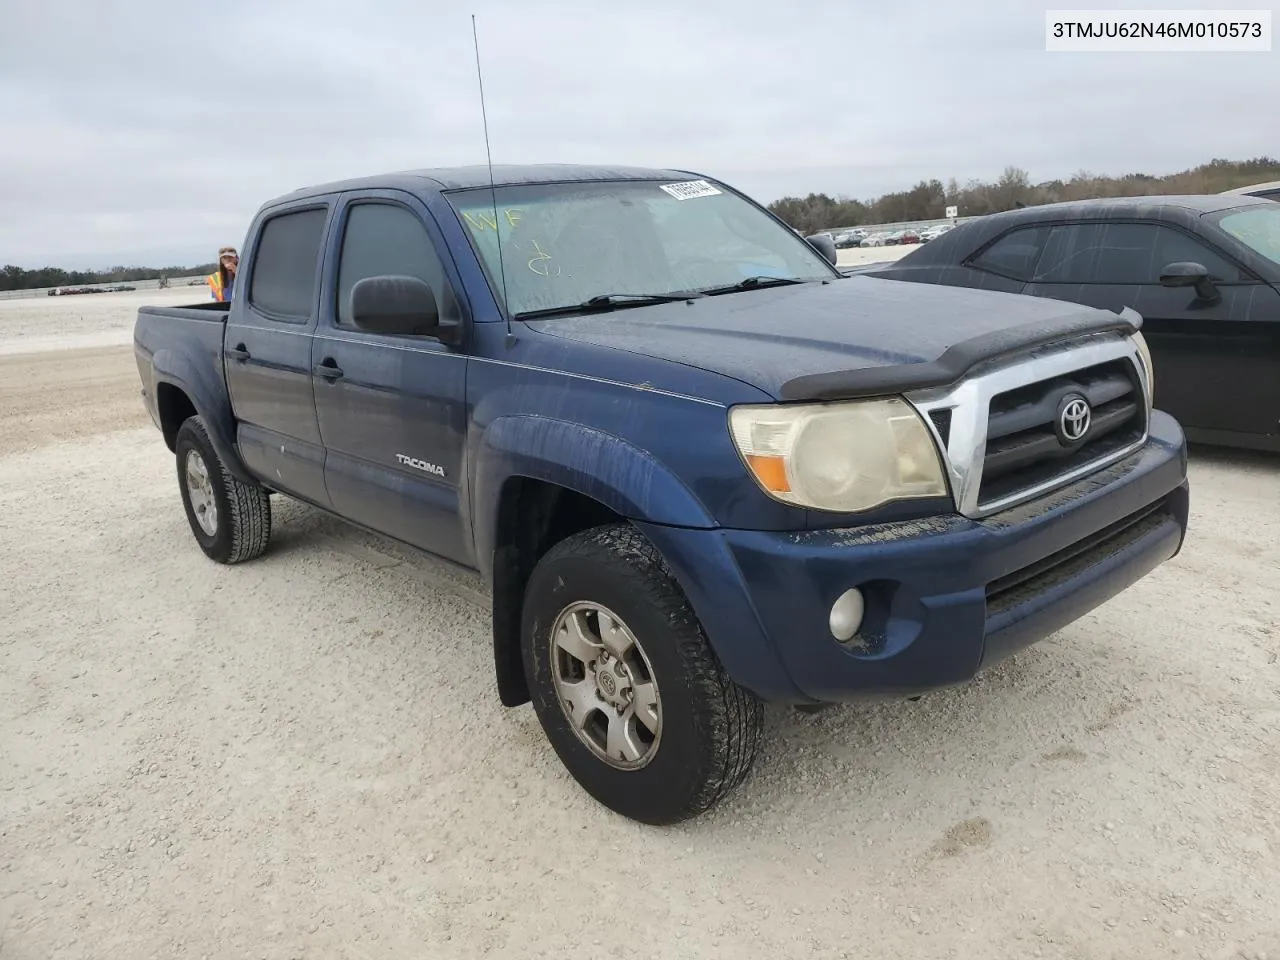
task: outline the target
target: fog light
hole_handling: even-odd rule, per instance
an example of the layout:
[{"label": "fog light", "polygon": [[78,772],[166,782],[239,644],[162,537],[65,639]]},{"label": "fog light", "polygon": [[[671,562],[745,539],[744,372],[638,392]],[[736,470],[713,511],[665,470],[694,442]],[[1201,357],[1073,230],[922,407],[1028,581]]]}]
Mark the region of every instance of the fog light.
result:
[{"label": "fog light", "polygon": [[830,630],[835,639],[842,643],[847,643],[856,635],[862,623],[865,610],[865,603],[861,591],[856,588],[850,588],[841,595],[832,606],[829,619]]}]

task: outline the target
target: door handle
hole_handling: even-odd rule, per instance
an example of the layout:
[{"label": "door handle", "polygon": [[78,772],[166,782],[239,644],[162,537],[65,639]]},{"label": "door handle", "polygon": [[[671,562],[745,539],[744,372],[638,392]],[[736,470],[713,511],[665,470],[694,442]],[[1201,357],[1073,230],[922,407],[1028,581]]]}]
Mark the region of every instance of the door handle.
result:
[{"label": "door handle", "polygon": [[327,358],[321,363],[313,367],[313,374],[332,380],[340,379],[344,374],[342,370],[337,366],[335,361],[331,358]]},{"label": "door handle", "polygon": [[234,348],[227,351],[227,356],[239,362],[244,362],[250,359],[251,355],[242,342]]}]

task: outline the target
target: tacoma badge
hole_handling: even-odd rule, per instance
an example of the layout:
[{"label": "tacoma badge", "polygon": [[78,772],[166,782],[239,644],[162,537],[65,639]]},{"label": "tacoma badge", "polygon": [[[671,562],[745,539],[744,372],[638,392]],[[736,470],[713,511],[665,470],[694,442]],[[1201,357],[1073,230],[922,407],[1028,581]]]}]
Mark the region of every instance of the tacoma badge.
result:
[{"label": "tacoma badge", "polygon": [[445,470],[441,466],[402,454],[397,453],[396,457],[401,464],[442,477],[446,476]]}]

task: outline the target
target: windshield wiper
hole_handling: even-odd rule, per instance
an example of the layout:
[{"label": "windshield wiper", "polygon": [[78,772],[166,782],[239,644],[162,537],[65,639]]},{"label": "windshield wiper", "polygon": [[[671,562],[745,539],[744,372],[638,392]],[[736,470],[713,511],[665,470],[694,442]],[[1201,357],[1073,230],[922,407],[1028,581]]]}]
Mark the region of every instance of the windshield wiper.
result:
[{"label": "windshield wiper", "polygon": [[764,276],[751,276],[733,284],[709,288],[703,288],[700,292],[707,295],[715,295],[781,285],[796,284],[808,282],[799,278]]},{"label": "windshield wiper", "polygon": [[703,296],[702,292],[687,292],[667,294],[603,294],[594,296],[578,304],[520,312],[512,316],[516,319],[526,319],[568,313],[587,311],[598,311],[687,300]]}]

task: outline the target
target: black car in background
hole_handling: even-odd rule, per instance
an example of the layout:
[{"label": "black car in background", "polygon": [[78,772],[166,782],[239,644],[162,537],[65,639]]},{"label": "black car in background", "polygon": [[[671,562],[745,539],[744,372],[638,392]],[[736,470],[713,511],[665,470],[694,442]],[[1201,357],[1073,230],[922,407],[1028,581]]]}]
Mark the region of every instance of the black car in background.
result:
[{"label": "black car in background", "polygon": [[894,262],[873,264],[843,272],[905,281],[975,287],[1070,301],[1115,311],[1130,307],[1144,317],[1143,332],[1152,356],[1156,404],[1179,420],[1190,439],[1204,443],[1280,452],[1280,203],[1239,194],[1105,199],[1047,204],[984,216],[962,224]]}]

